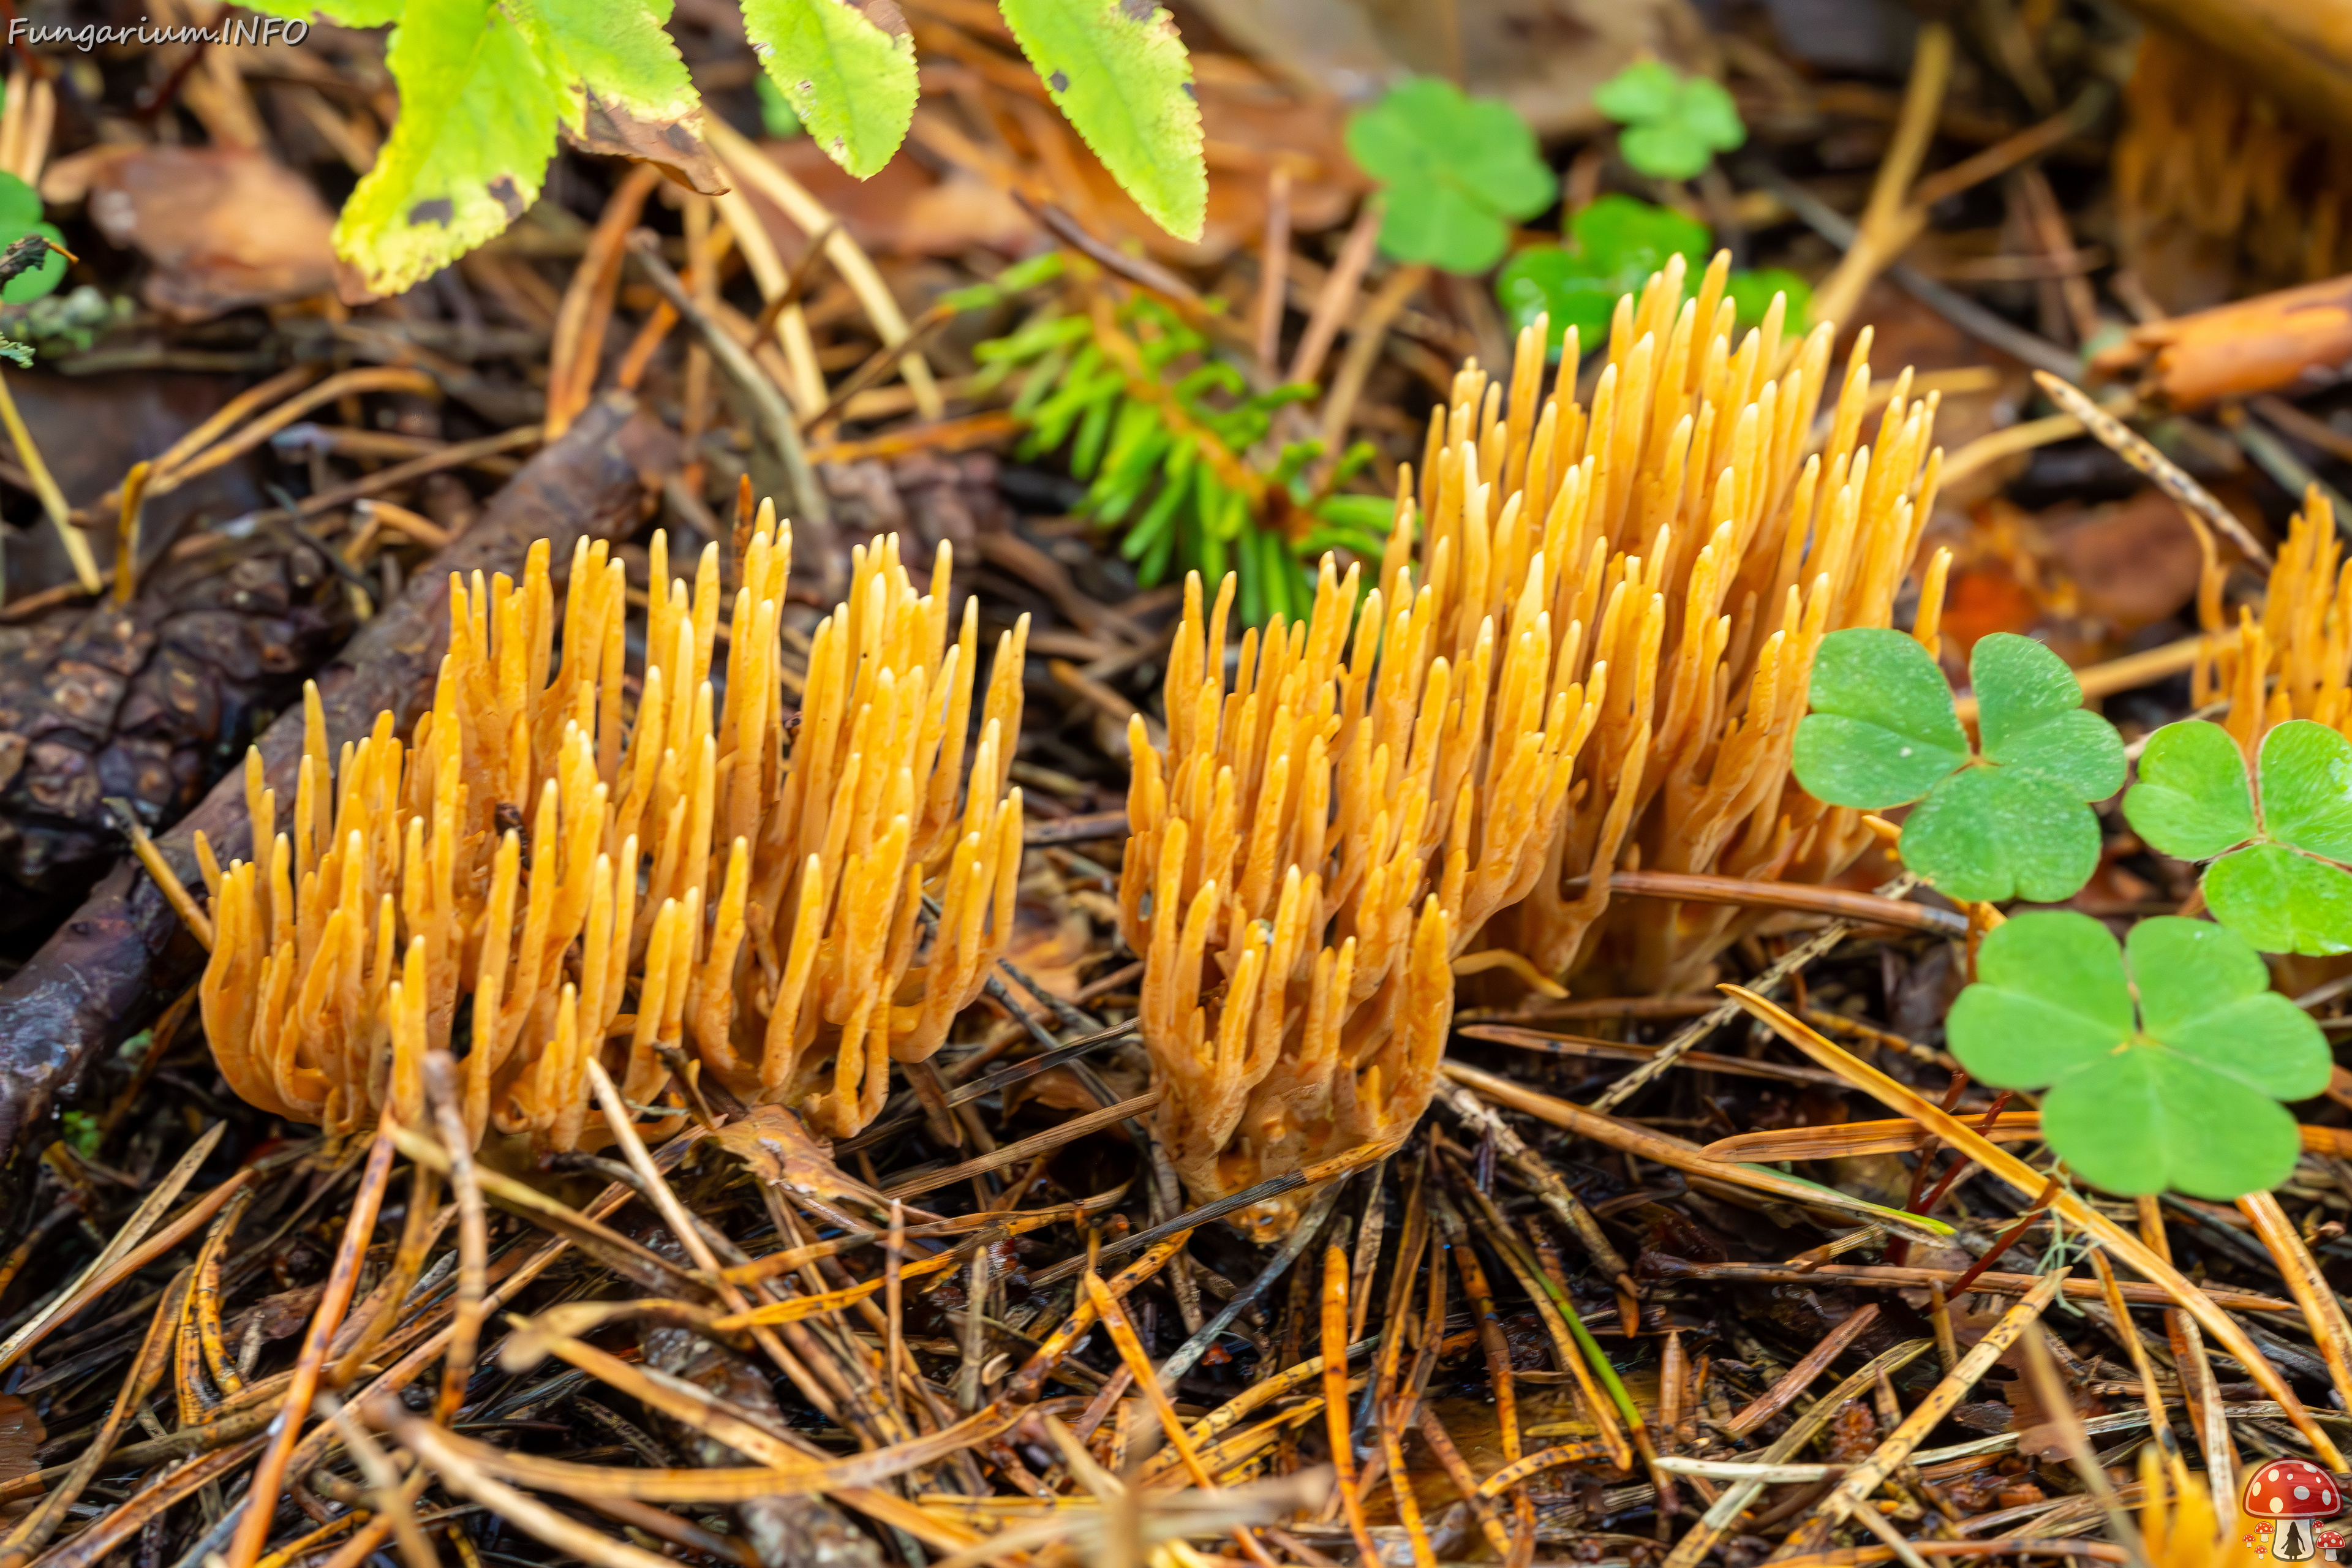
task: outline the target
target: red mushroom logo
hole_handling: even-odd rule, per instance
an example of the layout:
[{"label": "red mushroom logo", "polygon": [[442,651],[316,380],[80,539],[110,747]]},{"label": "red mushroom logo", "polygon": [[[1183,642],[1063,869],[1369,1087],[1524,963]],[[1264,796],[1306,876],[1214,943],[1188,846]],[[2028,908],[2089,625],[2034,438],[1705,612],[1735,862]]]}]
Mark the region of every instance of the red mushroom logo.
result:
[{"label": "red mushroom logo", "polygon": [[2244,1511],[2258,1521],[2271,1521],[2270,1556],[2278,1563],[2307,1562],[2316,1555],[2314,1521],[2334,1518],[2341,1501],[2334,1476],[2305,1460],[2276,1459],[2261,1466],[2248,1479],[2243,1500]]},{"label": "red mushroom logo", "polygon": [[2316,1533],[2316,1544],[2327,1562],[2339,1562],[2347,1540],[2343,1532],[2334,1530],[2323,1530]]}]

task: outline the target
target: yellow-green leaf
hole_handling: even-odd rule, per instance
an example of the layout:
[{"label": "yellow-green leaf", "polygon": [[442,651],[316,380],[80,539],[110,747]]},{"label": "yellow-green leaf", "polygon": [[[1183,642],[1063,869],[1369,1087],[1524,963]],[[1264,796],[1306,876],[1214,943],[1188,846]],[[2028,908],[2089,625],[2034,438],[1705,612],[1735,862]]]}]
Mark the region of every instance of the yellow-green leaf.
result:
[{"label": "yellow-green leaf", "polygon": [[400,113],[376,163],[353,192],[335,226],[335,249],[376,293],[398,293],[500,232],[536,200],[554,149],[562,102],[526,41],[487,0],[411,0],[387,47],[387,64],[400,91]]},{"label": "yellow-green leaf", "polygon": [[558,99],[562,132],[575,144],[589,152],[648,160],[676,170],[698,188],[713,194],[724,187],[700,138],[701,101],[666,26],[671,8],[667,0],[503,0],[502,10],[530,47]]},{"label": "yellow-green leaf", "polygon": [[1203,228],[1207,195],[1200,113],[1192,88],[1191,64],[1169,13],[1150,0],[1003,0],[1001,11],[1053,99],[1102,163],[1149,216],[1180,240],[1197,241]]},{"label": "yellow-green leaf", "polygon": [[743,11],[748,34],[769,77],[782,91],[805,129],[836,163],[859,179],[870,176],[889,162],[908,131],[919,89],[911,36],[896,5],[887,0],[745,0]]}]

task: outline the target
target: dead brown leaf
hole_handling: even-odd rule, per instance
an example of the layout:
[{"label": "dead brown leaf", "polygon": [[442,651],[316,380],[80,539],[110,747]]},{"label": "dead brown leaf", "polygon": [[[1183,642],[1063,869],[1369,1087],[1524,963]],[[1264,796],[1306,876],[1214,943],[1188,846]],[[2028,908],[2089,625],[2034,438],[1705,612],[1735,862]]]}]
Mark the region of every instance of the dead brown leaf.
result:
[{"label": "dead brown leaf", "polygon": [[758,1180],[827,1200],[867,1197],[867,1188],[844,1174],[833,1163],[830,1144],[810,1135],[794,1113],[782,1106],[760,1105],[710,1134],[713,1142],[745,1163]]},{"label": "dead brown leaf", "polygon": [[153,265],[142,291],[148,305],[181,321],[201,321],[241,307],[310,297],[333,289],[332,217],[309,182],[259,151],[221,146],[149,145],[100,148],[60,163],[42,183],[45,200],[58,204],[86,195],[90,219],[112,244],[140,250]]}]

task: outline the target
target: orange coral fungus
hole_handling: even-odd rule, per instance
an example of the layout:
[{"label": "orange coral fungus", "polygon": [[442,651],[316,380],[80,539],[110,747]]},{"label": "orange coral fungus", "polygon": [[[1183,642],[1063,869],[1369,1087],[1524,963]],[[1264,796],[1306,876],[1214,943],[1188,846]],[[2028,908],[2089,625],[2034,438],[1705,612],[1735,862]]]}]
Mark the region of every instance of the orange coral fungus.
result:
[{"label": "orange coral fungus", "polygon": [[[1308,624],[1244,636],[1231,689],[1224,684],[1227,587],[1206,616],[1193,582],[1168,672],[1166,752],[1136,723],[1123,910],[1127,940],[1148,959],[1141,1028],[1169,1089],[1159,1114],[1172,1160],[1198,1197],[1223,1195],[1349,1145],[1400,1140],[1426,1105],[1459,973],[1500,970],[1543,985],[1577,969],[1608,906],[1605,877],[1573,897],[1563,884],[1628,858],[1655,868],[1758,878],[1832,876],[1868,842],[1856,815],[1822,806],[1790,784],[1788,757],[1814,648],[1830,629],[1887,623],[1933,499],[1933,405],[1896,383],[1870,447],[1862,443],[1871,389],[1865,331],[1824,429],[1814,426],[1833,332],[1817,328],[1779,377],[1782,310],[1736,342],[1721,257],[1687,300],[1680,259],[1619,307],[1589,413],[1563,384],[1543,398],[1543,330],[1522,333],[1507,393],[1472,363],[1433,418],[1417,494],[1407,476],[1375,592],[1325,564]],[[1736,910],[1648,904],[1603,944],[1607,960],[1649,984],[1672,984],[1732,939]],[[1278,1202],[1254,1216],[1267,1230],[1287,1223]]]},{"label": "orange coral fungus", "polygon": [[[269,858],[221,870],[199,846],[219,933],[202,985],[203,1016],[223,1071],[242,1096],[274,1113],[348,1131],[391,1105],[406,1121],[418,1115],[424,1053],[448,1046],[467,1002],[467,1121],[562,1150],[590,1139],[586,1061],[601,1054],[639,1105],[664,1092],[670,1050],[690,1043],[737,1094],[798,1106],[823,1132],[852,1132],[878,1110],[888,1058],[922,1059],[980,988],[1009,923],[1020,844],[1020,802],[1003,784],[1018,717],[1023,627],[999,645],[966,801],[959,799],[978,643],[976,604],[949,642],[944,545],[928,595],[914,591],[891,537],[856,552],[853,595],[812,637],[802,727],[787,761],[780,620],[791,539],[763,507],[730,608],[723,700],[710,679],[723,600],[716,546],[703,552],[693,589],[668,579],[665,540],[656,536],[641,697],[624,725],[625,572],[602,543],[583,543],[572,562],[560,664],[546,543],[532,550],[521,584],[451,581],[451,640],[430,710],[404,747],[388,715],[333,760],[314,692],[293,815],[281,832],[255,757],[247,773],[255,841]],[[913,964],[925,898],[940,906],[927,964]]]},{"label": "orange coral fungus", "polygon": [[[2208,637],[2208,653],[2192,673],[2192,700],[2199,707],[2225,697],[2231,707],[2221,721],[2251,758],[2271,727],[2291,719],[2313,720],[2352,737],[2352,563],[2347,563],[2331,501],[2315,487],[2307,492],[2303,510],[2291,520],[2288,541],[2276,556],[2259,616],[2252,606],[2241,606],[2237,638]],[[2209,631],[2220,622],[2214,614],[2206,617]],[[2218,607],[2218,585],[2206,595]],[[2209,570],[2209,583],[2218,584],[2219,572]]]}]

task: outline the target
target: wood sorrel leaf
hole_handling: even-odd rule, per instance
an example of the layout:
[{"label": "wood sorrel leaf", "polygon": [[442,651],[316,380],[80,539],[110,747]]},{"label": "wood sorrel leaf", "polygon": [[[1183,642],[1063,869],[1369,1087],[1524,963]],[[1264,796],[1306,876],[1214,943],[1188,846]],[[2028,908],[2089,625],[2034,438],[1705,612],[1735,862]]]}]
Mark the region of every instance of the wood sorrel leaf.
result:
[{"label": "wood sorrel leaf", "polygon": [[2110,795],[2123,783],[2122,742],[2107,721],[2082,708],[2080,685],[2061,658],[2030,639],[2000,633],[1979,639],[1971,665],[1979,700],[1983,756],[1971,755],[1941,670],[1914,639],[1889,628],[1856,628],[1826,637],[1813,662],[1811,712],[1801,723],[1792,753],[1793,771],[1805,788],[1830,804],[1876,810],[1926,798],[1905,824],[1900,850],[1907,867],[1955,899],[1989,901],[2018,896],[2046,903],[2073,896],[2096,868],[2100,846],[2097,824],[2086,803]]},{"label": "wood sorrel leaf", "polygon": [[1426,262],[1454,273],[1483,273],[1503,258],[1512,221],[1531,216],[1557,199],[1558,181],[1542,160],[1532,131],[1508,104],[1497,99],[1467,96],[1443,79],[1424,77],[1407,80],[1349,119],[1346,133],[1347,151],[1361,168],[1384,187],[1386,205],[1380,239],[1381,250],[1397,260]]},{"label": "wood sorrel leaf", "polygon": [[2085,802],[2105,799],[2122,786],[2126,764],[2122,742],[2110,723],[2083,708],[2080,684],[2066,662],[2042,644],[2015,634],[1995,633],[1979,638],[1971,653],[1970,670],[1979,704],[1979,728],[1984,756],[1990,761],[2043,777]]},{"label": "wood sorrel leaf", "polygon": [[1001,13],[1053,100],[1119,184],[1153,221],[1180,240],[1198,241],[1203,229],[1208,195],[1202,125],[1190,62],[1170,13],[1151,0],[1001,0]]},{"label": "wood sorrel leaf", "polygon": [[2276,724],[2264,739],[2260,755],[2263,825],[2270,837],[2329,859],[2352,862],[2352,742],[2332,728],[2305,719]]},{"label": "wood sorrel leaf", "polygon": [[2216,918],[2263,951],[2323,955],[2352,952],[2352,874],[2277,843],[2252,845],[2218,859],[2207,869],[2202,889]]},{"label": "wood sorrel leaf", "polygon": [[[2042,1128],[2052,1147],[2083,1179],[2118,1194],[2136,1194],[2172,1188],[2223,1201],[2273,1184],[2291,1172],[2300,1145],[2295,1125],[2278,1100],[2316,1094],[2329,1080],[2330,1057],[2317,1026],[2287,999],[2269,991],[2267,967],[2241,937],[2209,922],[2161,916],[2139,922],[2123,950],[2099,922],[2074,912],[2034,912],[2014,918],[1988,935],[1979,955],[1979,979],[1955,1002],[1947,1025],[1952,1050],[1970,1071],[1995,1088],[2046,1089]],[[2137,1018],[2126,982],[2137,984]]]},{"label": "wood sorrel leaf", "polygon": [[2139,761],[2139,779],[2126,794],[2122,806],[2126,818],[2146,843],[2162,854],[2187,860],[2207,860],[2255,837],[2256,826],[2243,759],[2235,742],[2221,727],[2200,720],[2168,724],[2151,735]]},{"label": "wood sorrel leaf", "polygon": [[1906,865],[1955,900],[1998,901],[2014,897],[2044,903],[2063,901],[2081,889],[2097,867],[2101,842],[2095,816],[2069,789],[2019,768],[1975,767],[1959,772],[1937,786],[1905,822],[1899,848]]},{"label": "wood sorrel leaf", "polygon": [[2125,795],[2125,816],[2151,848],[2182,859],[2211,859],[2203,880],[2204,895],[2216,918],[2263,950],[2321,955],[2352,952],[2352,876],[2329,861],[2352,859],[2352,743],[2326,724],[2291,720],[2274,726],[2264,738],[2259,762],[2261,819],[2256,820],[2247,771],[2236,742],[2219,725],[2191,720],[2167,726],[2153,735],[2140,763],[2141,780]]},{"label": "wood sorrel leaf", "polygon": [[880,170],[897,152],[909,127],[918,95],[917,68],[910,31],[895,5],[854,4],[849,0],[744,0],[745,28],[768,78],[779,88],[803,126],[839,166],[864,179]]},{"label": "wood sorrel leaf", "polygon": [[1930,656],[1910,637],[1886,628],[1854,628],[1825,637],[1813,660],[1811,689],[1811,713],[1801,724],[1791,757],[1796,776],[1807,790],[1829,804],[1875,811],[1916,801],[1970,759],[1967,737],[1958,724],[1949,687]]}]

